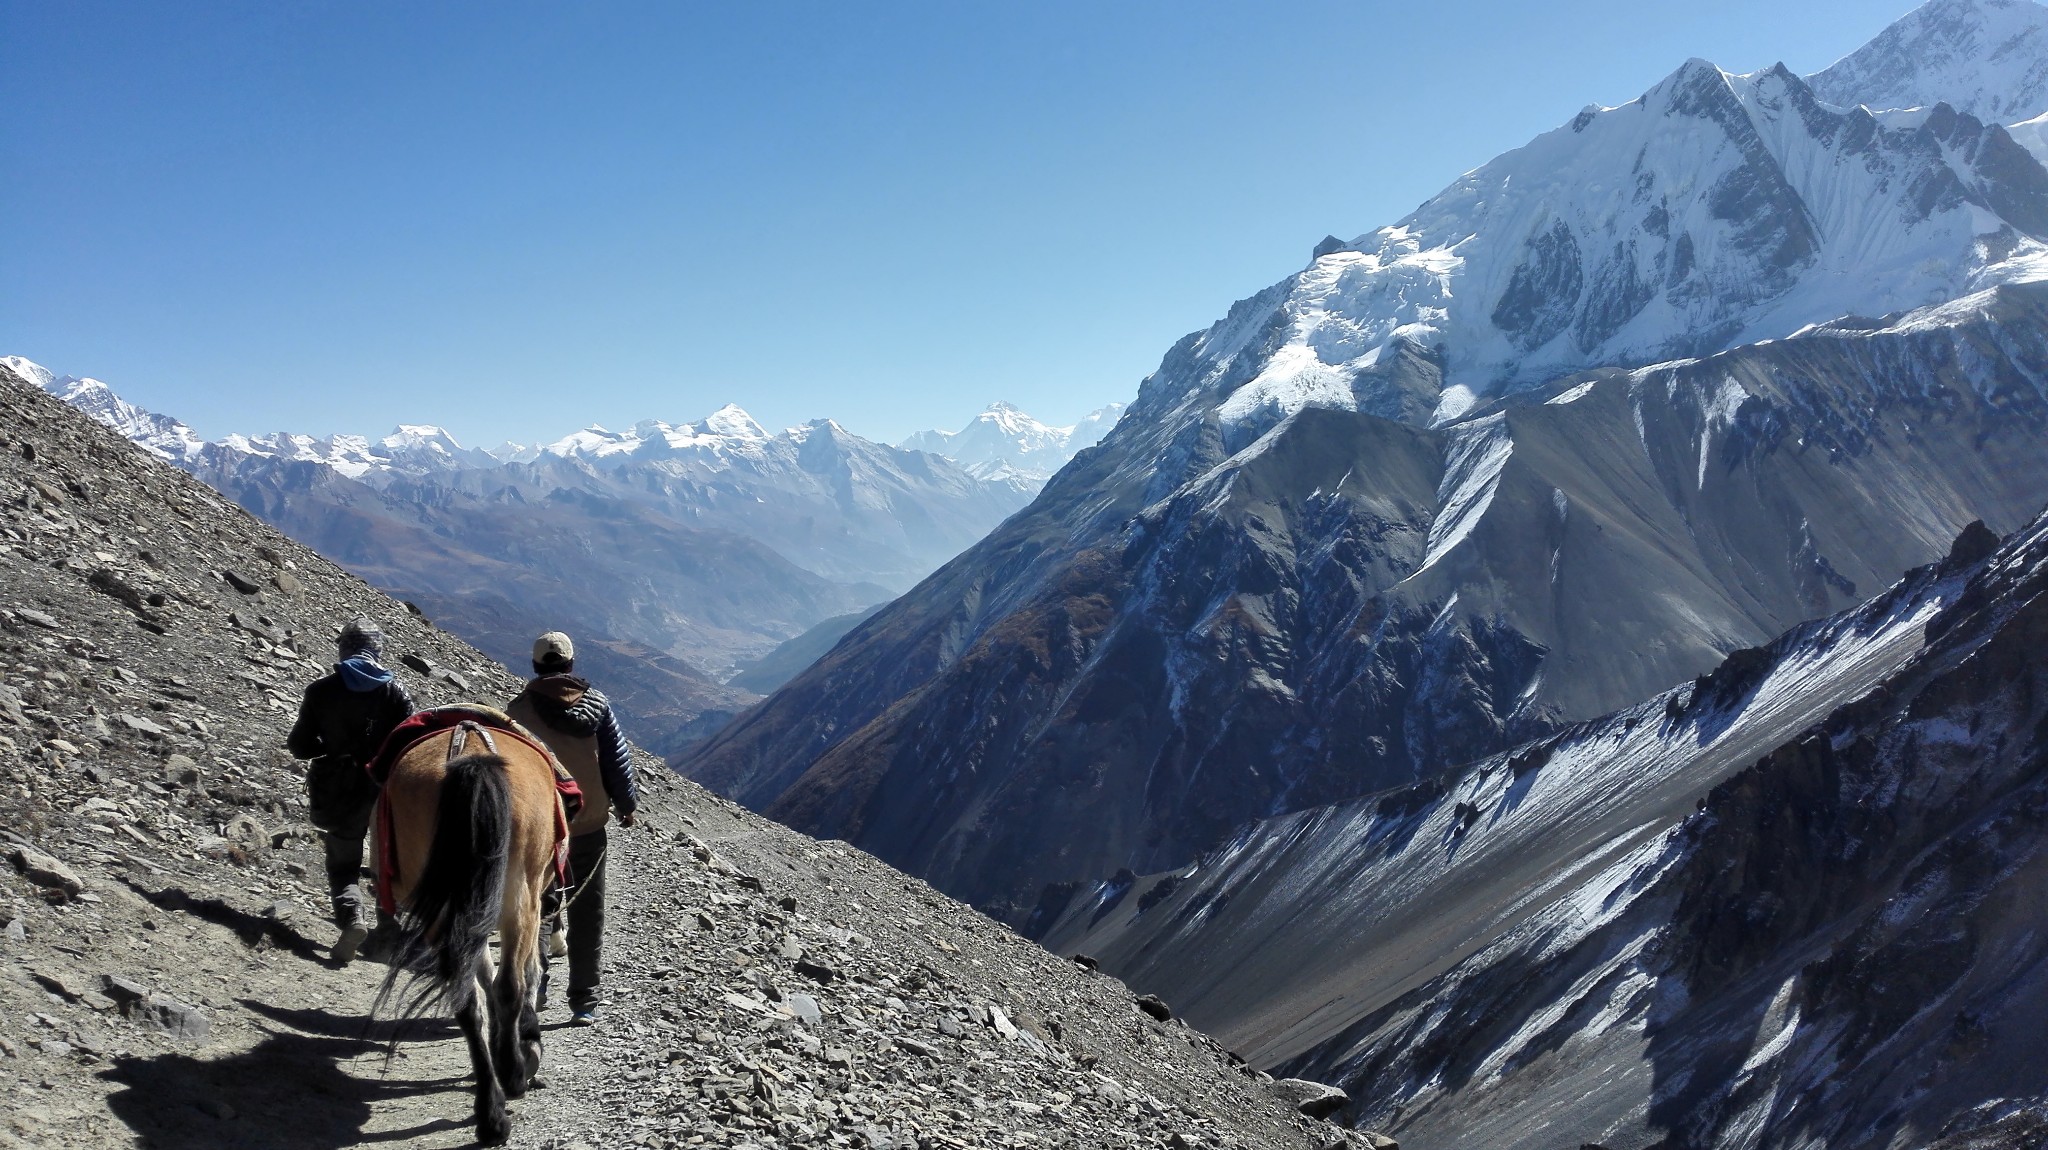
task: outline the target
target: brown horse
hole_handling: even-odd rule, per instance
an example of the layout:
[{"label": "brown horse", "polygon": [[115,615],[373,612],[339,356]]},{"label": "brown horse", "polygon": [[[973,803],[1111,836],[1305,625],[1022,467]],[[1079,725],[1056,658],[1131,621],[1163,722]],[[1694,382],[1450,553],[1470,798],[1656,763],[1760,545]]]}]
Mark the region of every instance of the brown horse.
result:
[{"label": "brown horse", "polygon": [[[505,1100],[523,1096],[540,1067],[541,1039],[536,1003],[540,971],[539,936],[543,896],[554,880],[554,853],[561,811],[553,767],[545,753],[513,733],[466,724],[427,735],[400,752],[383,786],[389,816],[379,818],[379,832],[390,836],[376,857],[396,873],[383,877],[402,916],[405,939],[378,1000],[381,1007],[404,972],[411,972],[418,989],[404,1013],[422,1013],[437,999],[453,1013],[463,1031],[476,1075],[477,1139],[482,1145],[501,1145],[511,1132]],[[501,954],[494,975],[488,943],[493,928],[499,933]]]}]

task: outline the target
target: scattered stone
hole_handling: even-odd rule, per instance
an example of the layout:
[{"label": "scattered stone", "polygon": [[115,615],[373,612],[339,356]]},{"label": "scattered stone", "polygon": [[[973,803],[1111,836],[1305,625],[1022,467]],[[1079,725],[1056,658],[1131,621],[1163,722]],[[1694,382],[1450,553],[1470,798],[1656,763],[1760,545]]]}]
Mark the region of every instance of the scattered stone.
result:
[{"label": "scattered stone", "polygon": [[126,730],[153,739],[162,739],[170,733],[168,729],[151,719],[121,711],[113,716],[114,723]]},{"label": "scattered stone", "polygon": [[147,1010],[152,1020],[174,1037],[188,1041],[204,1043],[211,1035],[211,1022],[198,1008],[161,995],[152,995],[147,1002]]},{"label": "scattered stone", "polygon": [[229,820],[223,831],[223,837],[233,846],[249,856],[260,855],[270,844],[270,835],[266,828],[251,815],[242,812]]},{"label": "scattered stone", "polygon": [[423,676],[431,676],[438,668],[438,664],[418,654],[408,652],[400,655],[400,662],[406,667]]},{"label": "scattered stone", "polygon": [[83,990],[68,983],[60,974],[45,970],[32,971],[32,977],[48,991],[68,1001],[77,1002],[82,995]]},{"label": "scattered stone", "polygon": [[783,1005],[796,1018],[808,1025],[815,1026],[821,1022],[823,1017],[821,1006],[811,995],[800,993],[793,993],[786,996]]},{"label": "scattered stone", "polygon": [[1163,1022],[1171,1020],[1173,1016],[1170,1008],[1157,995],[1147,994],[1137,997],[1135,1004],[1139,1010],[1158,1021]]},{"label": "scattered stone", "polygon": [[1350,1101],[1348,1094],[1337,1087],[1296,1078],[1277,1079],[1266,1087],[1274,1096],[1310,1118],[1324,1118],[1340,1109]]},{"label": "scattered stone", "polygon": [[1093,957],[1085,954],[1076,953],[1071,959],[1077,966],[1090,971],[1099,970],[1099,961]]},{"label": "scattered stone", "polygon": [[165,758],[161,773],[165,785],[177,787],[190,787],[197,786],[201,778],[199,764],[189,756],[179,753],[173,753]]},{"label": "scattered stone", "polygon": [[223,569],[220,573],[222,579],[238,592],[245,595],[254,595],[260,592],[261,585],[243,576],[231,569]]},{"label": "scattered stone", "polygon": [[821,983],[830,983],[842,977],[841,973],[831,966],[807,960],[799,960],[794,963],[795,972],[805,977]]},{"label": "scattered stone", "polygon": [[15,617],[29,624],[53,631],[61,631],[62,627],[57,619],[43,612],[28,608],[16,608],[13,613]]},{"label": "scattered stone", "polygon": [[290,571],[280,570],[273,575],[272,582],[278,591],[292,595],[298,594],[303,588],[301,581]]},{"label": "scattered stone", "polygon": [[106,974],[101,977],[104,993],[123,1009],[146,1000],[150,997],[147,988],[139,982],[113,974]]},{"label": "scattered stone", "polygon": [[87,579],[89,585],[135,611],[140,612],[147,610],[147,602],[143,592],[129,583],[112,569],[103,567],[94,570]]},{"label": "scattered stone", "polygon": [[67,898],[77,898],[85,889],[85,885],[78,875],[57,858],[26,846],[19,846],[12,851],[10,856],[17,869],[33,883],[46,889],[60,892]]}]

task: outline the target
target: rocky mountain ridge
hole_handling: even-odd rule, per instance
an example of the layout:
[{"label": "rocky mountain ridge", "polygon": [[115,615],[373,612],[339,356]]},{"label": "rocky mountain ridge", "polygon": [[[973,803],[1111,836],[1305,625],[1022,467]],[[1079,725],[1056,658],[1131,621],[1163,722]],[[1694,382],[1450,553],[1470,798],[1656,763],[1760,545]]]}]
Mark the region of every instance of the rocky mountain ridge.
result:
[{"label": "rocky mountain ridge", "polygon": [[[504,699],[519,684],[489,658],[18,378],[0,372],[0,1002],[0,1146],[337,1147],[376,1141],[434,1148],[469,1143],[467,1061],[452,1028],[365,1023],[381,968],[330,966],[317,850],[305,825],[300,770],[280,750],[301,683],[321,671],[339,620],[364,611],[383,622],[394,666],[423,703]],[[643,759],[647,795],[639,828],[613,831],[605,1020],[596,1029],[563,1028],[559,1001],[547,1015],[545,1086],[517,1105],[513,1145],[556,1150],[569,1145],[963,1147],[1190,1146],[1301,1150],[1382,1144],[1303,1116],[1270,1084],[1184,1024],[1152,1016],[1117,982],[1055,957],[845,845],[810,840],[732,807]]]},{"label": "rocky mountain ridge", "polygon": [[2048,861],[2041,716],[2048,515],[2003,541],[1972,524],[1941,564],[1918,570],[1873,602],[1732,657],[1713,672],[1650,701],[1408,789],[1252,825],[1187,869],[1143,878],[1125,875],[1077,900],[1048,936],[1050,946],[1082,949],[1261,1060],[1344,1085],[1363,1100],[1348,1117],[1388,1129],[1410,1146],[1660,1145],[1694,1147],[2029,1145],[2044,1105],[2039,1029],[2048,1007],[2033,896]]},{"label": "rocky mountain ridge", "polygon": [[1843,608],[1933,556],[1972,518],[2012,530],[2048,500],[2039,444],[2048,426],[2048,370],[2048,288],[2026,284],[1879,324],[1849,323],[1699,361],[1571,377],[1433,430],[1352,412],[1305,408],[1242,452],[1230,452],[1215,423],[1179,429],[1160,421],[1148,441],[1105,445],[1057,476],[1035,507],[850,634],[833,652],[685,760],[692,776],[809,831],[845,837],[1019,924],[1059,903],[1060,885],[1184,863],[1255,811],[1282,813],[1393,786],[1645,697],[1808,618]]}]

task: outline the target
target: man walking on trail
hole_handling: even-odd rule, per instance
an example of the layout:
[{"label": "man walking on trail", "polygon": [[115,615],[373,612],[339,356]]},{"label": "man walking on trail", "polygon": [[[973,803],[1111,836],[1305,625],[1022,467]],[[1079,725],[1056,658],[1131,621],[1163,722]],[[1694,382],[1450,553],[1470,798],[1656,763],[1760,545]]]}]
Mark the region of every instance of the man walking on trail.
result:
[{"label": "man walking on trail", "polygon": [[574,673],[574,648],[570,637],[560,632],[550,632],[537,639],[531,655],[536,676],[506,710],[544,742],[575,778],[584,795],[584,805],[570,825],[569,867],[575,888],[566,894],[570,975],[568,997],[572,1025],[590,1025],[596,1023],[605,907],[606,816],[615,806],[621,826],[633,826],[639,797],[629,751],[607,698]]},{"label": "man walking on trail", "polygon": [[340,933],[330,953],[338,963],[352,962],[369,933],[374,910],[365,908],[361,881],[365,841],[378,791],[364,768],[391,730],[415,711],[411,697],[392,672],[379,665],[384,636],[374,622],[359,616],[344,626],[338,639],[339,659],[332,672],[307,686],[298,716],[286,742],[293,757],[310,761],[306,777],[310,819],[321,840],[335,921]]}]

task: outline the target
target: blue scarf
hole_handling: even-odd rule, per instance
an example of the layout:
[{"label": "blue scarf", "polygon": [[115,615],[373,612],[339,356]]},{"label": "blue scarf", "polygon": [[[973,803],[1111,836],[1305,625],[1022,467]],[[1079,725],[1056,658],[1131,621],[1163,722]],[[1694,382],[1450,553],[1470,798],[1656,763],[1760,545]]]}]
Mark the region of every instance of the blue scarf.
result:
[{"label": "blue scarf", "polygon": [[349,690],[357,692],[368,692],[380,689],[393,680],[395,675],[367,655],[357,655],[336,663],[336,670]]}]

